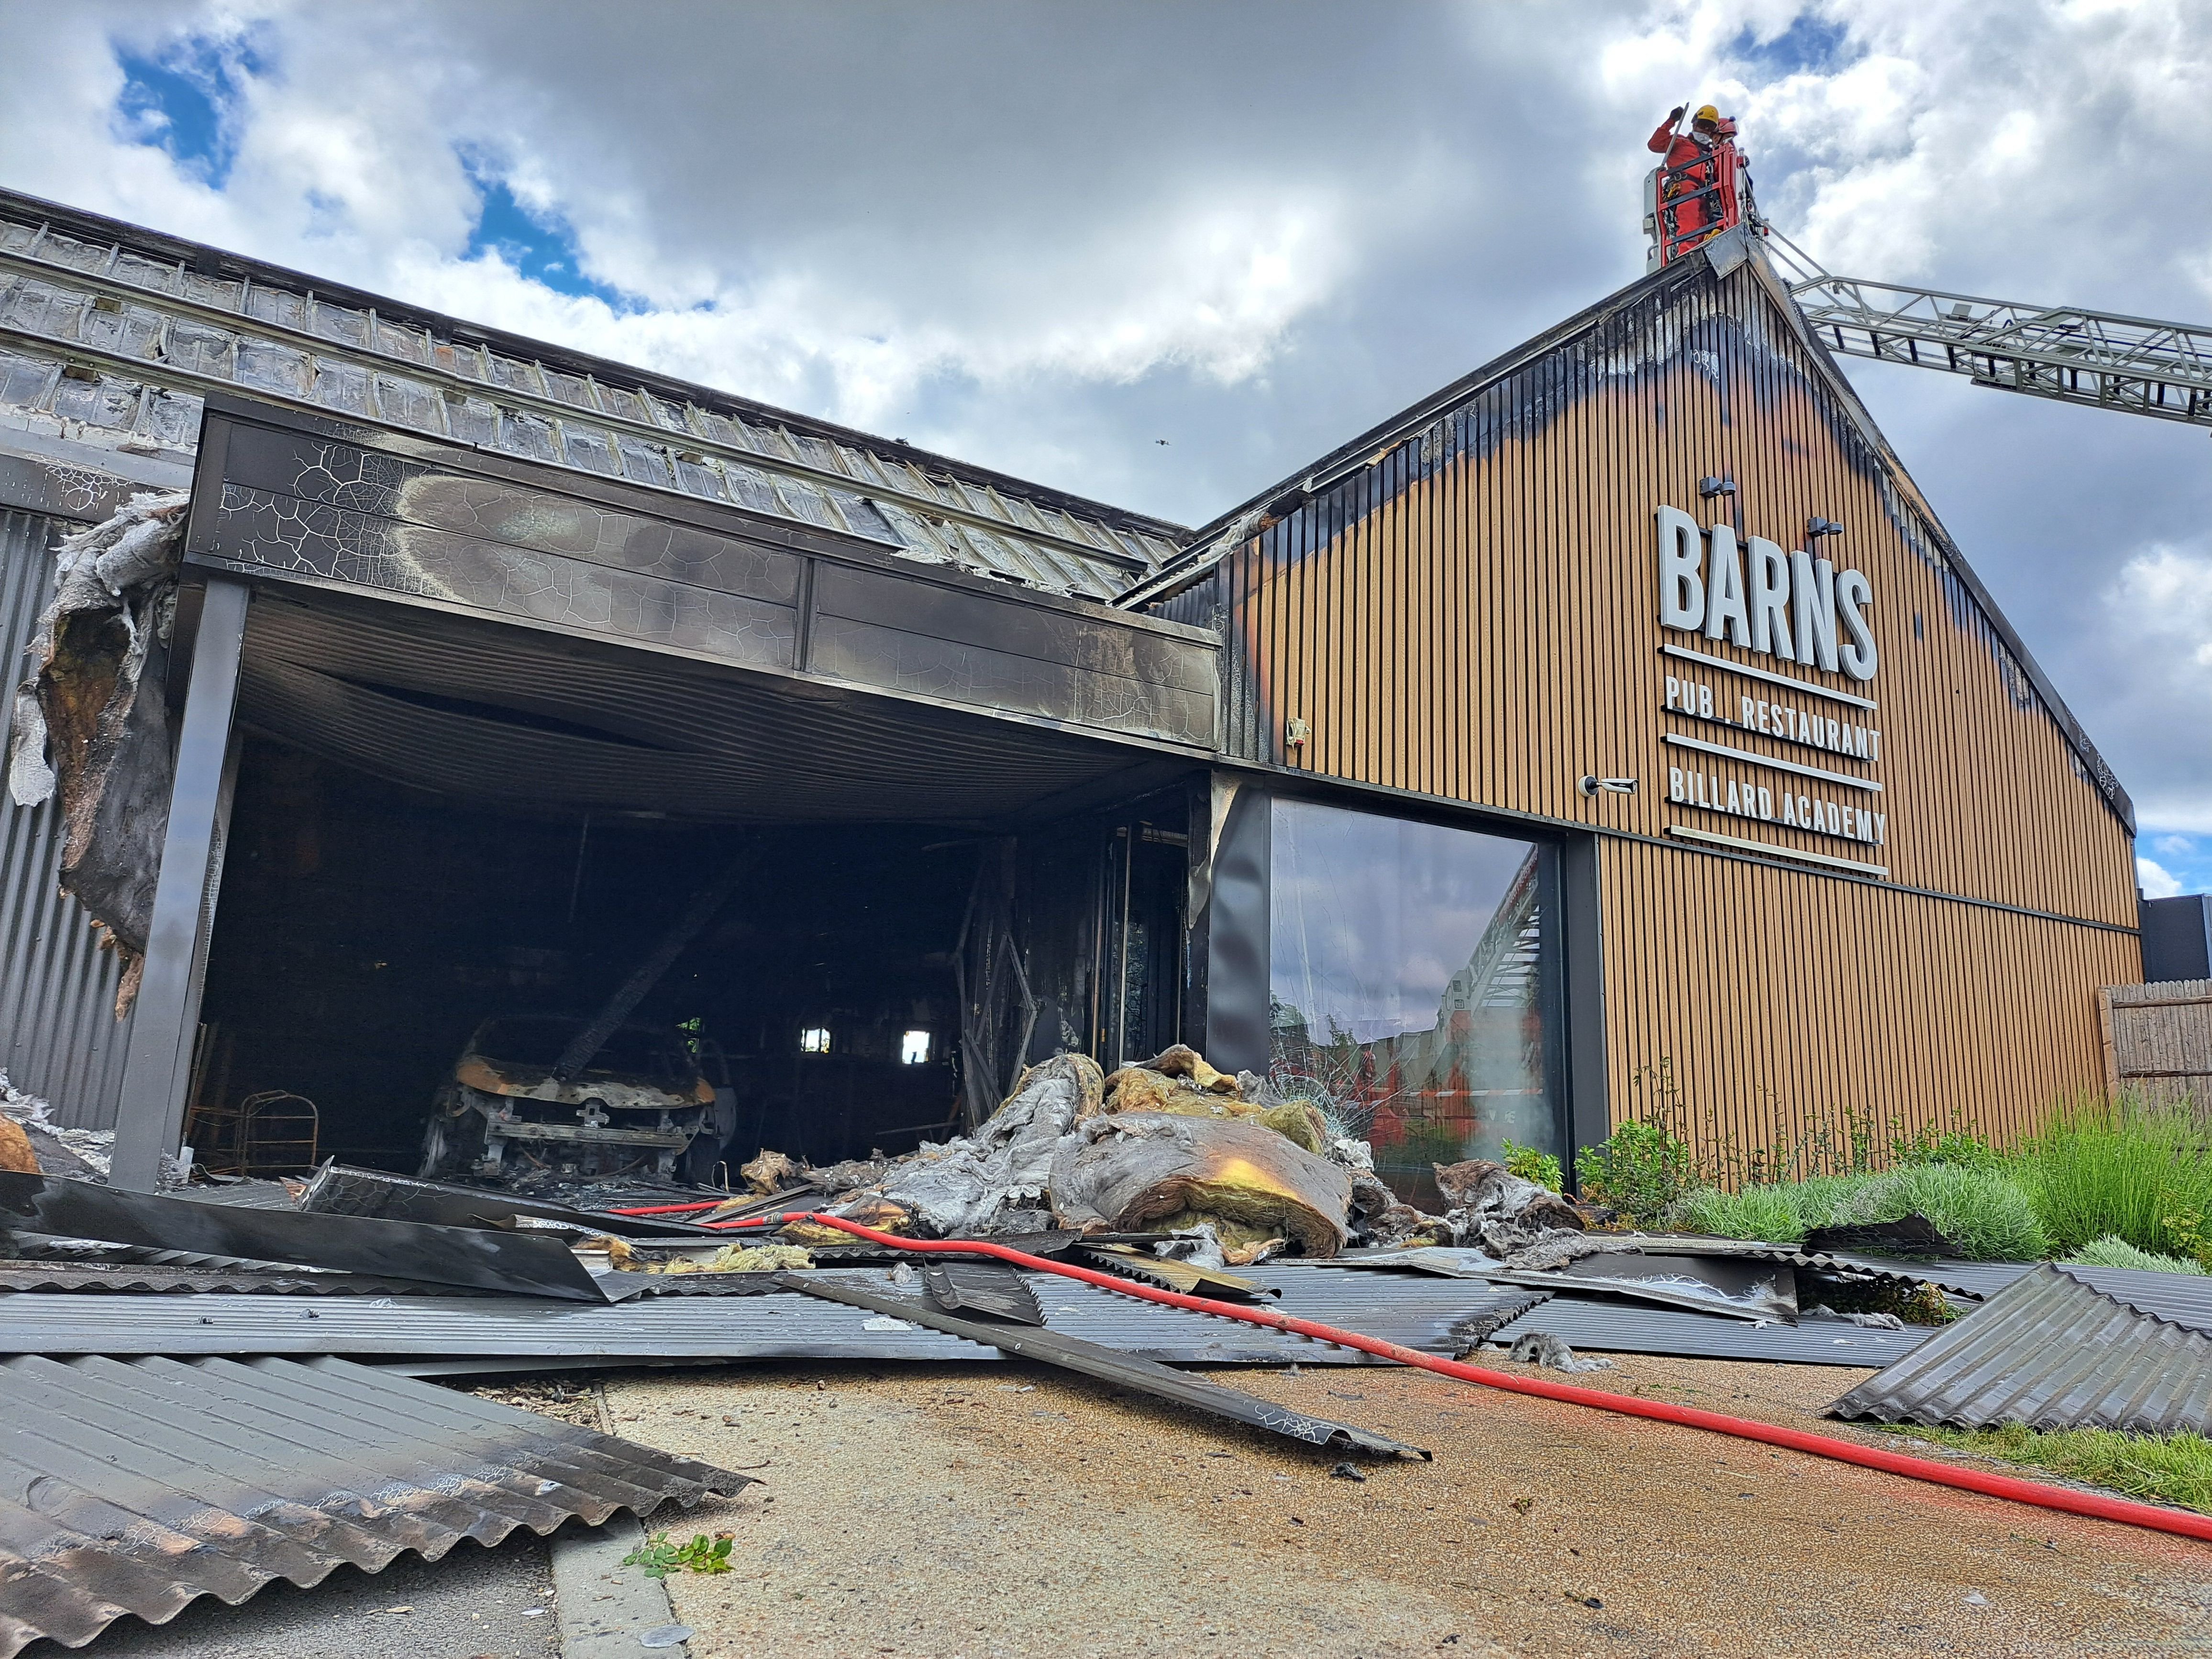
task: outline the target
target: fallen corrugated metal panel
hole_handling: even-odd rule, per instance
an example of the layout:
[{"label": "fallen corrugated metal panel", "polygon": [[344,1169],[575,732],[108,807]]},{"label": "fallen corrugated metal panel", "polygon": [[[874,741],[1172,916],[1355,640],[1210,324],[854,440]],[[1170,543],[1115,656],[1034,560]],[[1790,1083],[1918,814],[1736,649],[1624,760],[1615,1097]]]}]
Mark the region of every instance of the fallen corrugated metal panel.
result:
[{"label": "fallen corrugated metal panel", "polygon": [[161,1625],[204,1594],[236,1606],[277,1577],[311,1587],[343,1564],[377,1572],[409,1550],[434,1561],[464,1539],[494,1546],[520,1526],[544,1534],[574,1517],[596,1526],[620,1508],[647,1515],[665,1503],[738,1492],[753,1479],[481,1399],[339,1360],[26,1359],[0,1363],[8,1408],[0,1416],[0,1659],[44,1637],[78,1648],[125,1613]]},{"label": "fallen corrugated metal panel", "polygon": [[626,1237],[689,1237],[726,1240],[726,1235],[692,1224],[676,1216],[645,1217],[605,1214],[505,1194],[339,1165],[332,1162],[319,1170],[302,1192],[297,1208],[310,1213],[355,1216],[452,1226],[513,1229],[521,1218],[556,1223],[589,1233],[612,1234]]},{"label": "fallen corrugated metal panel", "polygon": [[446,1227],[196,1202],[72,1181],[0,1172],[0,1224],[47,1235],[305,1264],[374,1275],[580,1300],[604,1302],[610,1294],[568,1248],[550,1238],[478,1229]]},{"label": "fallen corrugated metal panel", "polygon": [[2212,1276],[2185,1274],[2060,1263],[2060,1270],[2102,1293],[2137,1310],[2192,1330],[2212,1334]]},{"label": "fallen corrugated metal panel", "polygon": [[[310,1308],[293,1298],[52,1294],[0,1296],[0,1353],[335,1353],[368,1358],[595,1357],[616,1362],[687,1358],[912,1359],[990,1358],[993,1352],[929,1332],[881,1331],[750,1275],[715,1275],[740,1294],[670,1294],[599,1307],[526,1297],[451,1296],[317,1298]],[[1054,1275],[1024,1274],[1050,1328],[1126,1352],[1178,1364],[1387,1364],[1338,1345],[1139,1300]],[[1384,1295],[1357,1277],[1315,1268],[1261,1270],[1283,1292],[1282,1311],[1440,1354],[1454,1353],[1467,1340],[1455,1329],[1470,1320],[1502,1320],[1520,1313],[1541,1292],[1409,1278]],[[823,1280],[888,1289],[892,1283],[883,1268],[813,1269]],[[683,1286],[703,1276],[683,1275],[664,1282]]]},{"label": "fallen corrugated metal panel", "polygon": [[247,1294],[367,1296],[458,1293],[452,1286],[351,1274],[237,1267],[221,1269],[86,1261],[0,1262],[0,1291],[39,1293]]},{"label": "fallen corrugated metal panel", "polygon": [[1970,1429],[2015,1421],[2039,1429],[2094,1427],[2160,1434],[2212,1430],[2212,1338],[2130,1307],[2055,1267],[2044,1265],[2028,1273],[1961,1320],[1941,1330],[1915,1352],[1836,1401],[1828,1414],[1847,1419],[1939,1424]]},{"label": "fallen corrugated metal panel", "polygon": [[1861,1327],[1841,1316],[1807,1314],[1795,1326],[1778,1322],[1765,1325],[1624,1301],[1562,1295],[1495,1329],[1489,1340],[1508,1346],[1522,1334],[1553,1333],[1577,1350],[1804,1364],[1881,1367],[1908,1354],[1933,1334],[1933,1328],[1907,1326],[1902,1332]]},{"label": "fallen corrugated metal panel", "polygon": [[1752,1321],[1795,1322],[1799,1315],[1794,1267],[1762,1258],[1713,1258],[1638,1252],[1610,1253],[1580,1259],[1559,1272],[1495,1271],[1486,1276],[1496,1283],[1574,1292],[1609,1294],[1717,1316]]},{"label": "fallen corrugated metal panel", "polygon": [[924,1265],[920,1274],[929,1302],[944,1313],[966,1314],[1040,1327],[1046,1322],[1034,1291],[1018,1271],[1000,1262],[937,1259]]},{"label": "fallen corrugated metal panel", "polygon": [[[116,951],[102,950],[87,911],[58,885],[64,829],[58,801],[20,808],[0,789],[0,1069],[16,1087],[51,1103],[55,1122],[65,1127],[106,1129],[113,1124],[131,1023],[113,1017],[121,963]],[[39,614],[52,592],[55,569],[50,544],[58,531],[76,528],[37,514],[0,511],[0,754],[5,753],[13,712],[14,690]]]},{"label": "fallen corrugated metal panel", "polygon": [[807,1273],[788,1273],[777,1275],[785,1283],[811,1297],[827,1298],[996,1346],[1002,1351],[1059,1366],[1338,1452],[1430,1458],[1430,1453],[1349,1425],[1310,1417],[1264,1400],[1175,1371],[1164,1364],[1055,1332],[1018,1324],[994,1324],[953,1316],[911,1297],[890,1296]]}]

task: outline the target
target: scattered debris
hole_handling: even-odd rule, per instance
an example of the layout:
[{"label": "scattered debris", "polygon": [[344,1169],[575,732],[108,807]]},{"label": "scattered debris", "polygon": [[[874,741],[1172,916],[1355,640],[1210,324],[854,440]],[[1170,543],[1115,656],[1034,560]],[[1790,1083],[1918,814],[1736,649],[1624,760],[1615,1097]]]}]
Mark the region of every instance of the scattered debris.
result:
[{"label": "scattered debris", "polygon": [[1332,1467],[1329,1472],[1331,1477],[1364,1483],[1368,1477],[1354,1465],[1347,1462],[1340,1462]]},{"label": "scattered debris", "polygon": [[167,697],[137,696],[147,678],[162,684],[176,597],[176,575],[190,492],[138,494],[102,523],[64,538],[56,550],[55,589],[26,651],[30,672],[15,695],[9,767],[9,794],[18,806],[37,805],[59,794],[64,836],[59,870],[61,888],[76,897],[125,961],[115,1009],[119,1018],[136,999],[151,915],[173,772]]},{"label": "scattered debris", "polygon": [[1573,1374],[1613,1368],[1613,1361],[1601,1358],[1579,1358],[1564,1340],[1551,1333],[1529,1333],[1515,1340],[1508,1357],[1516,1363],[1533,1363],[1540,1367]]},{"label": "scattered debris", "polygon": [[1346,1172],[1279,1133],[1249,1121],[1139,1112],[1094,1118],[1062,1144],[1052,1166],[1051,1188],[1054,1215],[1063,1224],[1101,1231],[1168,1232],[1210,1222],[1229,1264],[1248,1267],[1295,1244],[1305,1256],[1331,1256],[1345,1246],[1352,1189]]}]

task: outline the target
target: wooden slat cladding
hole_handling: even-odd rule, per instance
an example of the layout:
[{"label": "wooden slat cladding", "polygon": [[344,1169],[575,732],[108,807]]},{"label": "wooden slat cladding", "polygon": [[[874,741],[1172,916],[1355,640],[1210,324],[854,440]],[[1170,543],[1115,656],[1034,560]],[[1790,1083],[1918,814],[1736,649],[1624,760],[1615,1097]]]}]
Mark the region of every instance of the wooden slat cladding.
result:
[{"label": "wooden slat cladding", "polygon": [[2159,1103],[2189,1099],[2202,1104],[2212,1104],[2212,980],[2110,985],[2099,991],[2107,1089],[2115,1094],[2124,1091]]},{"label": "wooden slat cladding", "polygon": [[1943,1128],[1957,1115],[2004,1141],[2017,1138],[2059,1097],[2100,1091],[2106,1074],[2094,988],[2140,972],[2135,937],[1788,868],[1765,861],[1706,856],[1634,840],[1600,842],[1607,954],[1606,1048],[1616,1118],[1649,1109],[1654,1071],[1668,1067],[1699,1139],[1721,1146],[1765,1147],[1852,1119],[1875,1127],[1884,1145],[1893,1124]]},{"label": "wooden slat cladding", "polygon": [[[1474,397],[1465,409],[1267,532],[1226,567],[1234,639],[1231,751],[1357,780],[1658,838],[1674,823],[1883,865],[1893,883],[2132,928],[2136,908],[2130,834],[1919,517],[1747,271],[1680,297],[1626,343],[1564,349]],[[1786,664],[1792,678],[1873,698],[1879,709],[1853,717],[1881,732],[1880,763],[1844,760],[1759,733],[1708,727],[1662,709],[1663,643],[1770,669],[1771,658],[1658,626],[1654,507],[1668,503],[1707,523],[1717,513],[1696,494],[1703,475],[1736,480],[1740,531],[1796,548],[1814,515],[1848,526],[1821,551],[1870,575],[1880,669],[1870,685]],[[1669,732],[1879,781],[1887,836],[1881,849],[1668,804]],[[1692,670],[1726,699],[1745,693],[1815,704],[1722,671]],[[1577,781],[1587,773],[1639,778],[1638,795],[1582,798]],[[1302,754],[1284,749],[1282,722],[1297,715],[1312,728]],[[1444,444],[1449,459],[1425,466],[1421,449]]]},{"label": "wooden slat cladding", "polygon": [[[2140,976],[2131,835],[2124,798],[2100,789],[2094,751],[2075,743],[1945,550],[1948,541],[1751,266],[1634,289],[1581,332],[1507,374],[1262,532],[1224,564],[1214,598],[1228,612],[1227,747],[1241,757],[1589,828],[1604,835],[1608,1081],[1616,1115],[1633,1106],[1632,1074],[1668,1057],[1706,1076],[1706,1100],[1750,1137],[1761,1100],[1881,1103],[1940,1117],[1956,1106],[1996,1127],[2100,1077],[2094,988]],[[1814,550],[1869,578],[1879,668],[1869,684],[1660,626],[1655,509],[1664,505],[1798,550],[1814,516],[1846,526]],[[1881,811],[1880,846],[1668,800],[1670,764]],[[1880,732],[1878,758],[1698,720],[1662,707],[1668,673],[1709,686],[1723,713],[1749,695]],[[1669,836],[1674,828],[1740,837],[1881,870],[1860,878],[1721,854]],[[1669,735],[1879,784],[1878,793],[1668,742]],[[1796,690],[1661,653],[1668,645],[1786,676]],[[1636,777],[1638,793],[1582,795],[1581,777]],[[1703,477],[1733,479],[1735,497],[1700,500]],[[1872,712],[1812,696],[1809,685],[1874,701]],[[1284,744],[1293,716],[1310,728],[1302,750]]]}]

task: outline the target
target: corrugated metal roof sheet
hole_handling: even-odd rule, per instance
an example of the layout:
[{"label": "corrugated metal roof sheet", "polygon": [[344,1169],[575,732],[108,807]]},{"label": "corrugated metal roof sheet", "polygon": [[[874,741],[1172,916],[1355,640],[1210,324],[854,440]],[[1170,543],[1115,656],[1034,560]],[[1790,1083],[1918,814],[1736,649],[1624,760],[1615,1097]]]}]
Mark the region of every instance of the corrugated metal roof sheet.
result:
[{"label": "corrugated metal roof sheet", "polygon": [[343,1564],[376,1572],[407,1550],[436,1560],[465,1538],[493,1546],[520,1526],[544,1534],[573,1517],[597,1525],[619,1508],[647,1515],[671,1498],[687,1505],[750,1485],[752,1478],[384,1371],[323,1358],[310,1362],[27,1358],[0,1363],[7,1408],[0,1416],[0,1659],[9,1659],[40,1636],[79,1647],[126,1613],[158,1626],[204,1594],[236,1606],[277,1577],[311,1587]]},{"label": "corrugated metal roof sheet", "polygon": [[1836,1401],[1829,1414],[1844,1419],[1978,1427],[2014,1421],[2044,1429],[2097,1427],[2157,1434],[2212,1430],[2212,1337],[2137,1310],[2052,1266],[2037,1267],[1966,1317],[1938,1332],[1912,1354]]},{"label": "corrugated metal roof sheet", "polygon": [[1860,1327],[1840,1316],[1807,1315],[1795,1326],[1778,1322],[1765,1325],[1660,1307],[1572,1296],[1559,1296],[1498,1328],[1489,1340],[1508,1345],[1522,1334],[1547,1332],[1558,1334],[1573,1348],[1602,1352],[1852,1366],[1885,1366],[1912,1352],[1932,1334],[1932,1328],[1910,1327],[1900,1332]]},{"label": "corrugated metal roof sheet", "polygon": [[[491,331],[123,223],[2,191],[0,195],[0,396],[20,426],[183,453],[194,446],[204,393],[227,390],[718,502],[864,538],[902,556],[1063,593],[1109,600],[1177,555],[1180,527],[673,379]],[[64,378],[64,362],[90,377]]]},{"label": "corrugated metal roof sheet", "polygon": [[[996,1352],[930,1331],[869,1329],[860,1314],[782,1291],[734,1296],[679,1294],[602,1306],[515,1297],[443,1296],[299,1298],[246,1296],[0,1295],[0,1353],[348,1354],[367,1357],[602,1357],[611,1359],[734,1358],[993,1359]],[[1026,1274],[1052,1330],[1170,1364],[1386,1364],[1346,1347],[1140,1300],[1052,1274]],[[1443,1279],[1406,1278],[1380,1287],[1358,1276],[1287,1266],[1253,1270],[1251,1276],[1281,1288],[1280,1310],[1437,1353],[1453,1353],[1465,1341],[1453,1328],[1470,1318],[1500,1322],[1522,1310],[1535,1293]],[[825,1278],[875,1289],[890,1283],[882,1268],[816,1269]]]}]

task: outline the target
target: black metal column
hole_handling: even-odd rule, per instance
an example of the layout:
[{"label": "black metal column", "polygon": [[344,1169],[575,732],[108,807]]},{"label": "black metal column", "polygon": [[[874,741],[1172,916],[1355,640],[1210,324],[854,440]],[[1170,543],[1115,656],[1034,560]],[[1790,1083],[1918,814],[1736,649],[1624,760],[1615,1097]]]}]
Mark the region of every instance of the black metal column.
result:
[{"label": "black metal column", "polygon": [[1604,940],[1599,838],[1587,835],[1571,836],[1560,844],[1559,857],[1561,924],[1558,932],[1564,955],[1561,975],[1566,1030],[1566,1085],[1570,1144],[1561,1150],[1562,1163],[1571,1171],[1574,1151],[1605,1141],[1612,1131],[1607,1070],[1604,994]]},{"label": "black metal column", "polygon": [[1221,833],[1214,849],[1206,929],[1208,958],[1206,1042],[1203,1050],[1211,1063],[1228,1073],[1247,1068],[1264,1074],[1269,1066],[1271,799],[1264,790],[1245,782],[1228,806]]},{"label": "black metal column", "polygon": [[157,1187],[162,1158],[173,1155],[181,1139],[191,1054],[234,777],[232,728],[250,587],[234,578],[211,574],[207,580],[179,732],[174,778],[143,969],[121,1091],[112,1178],[116,1186],[150,1191]]}]

